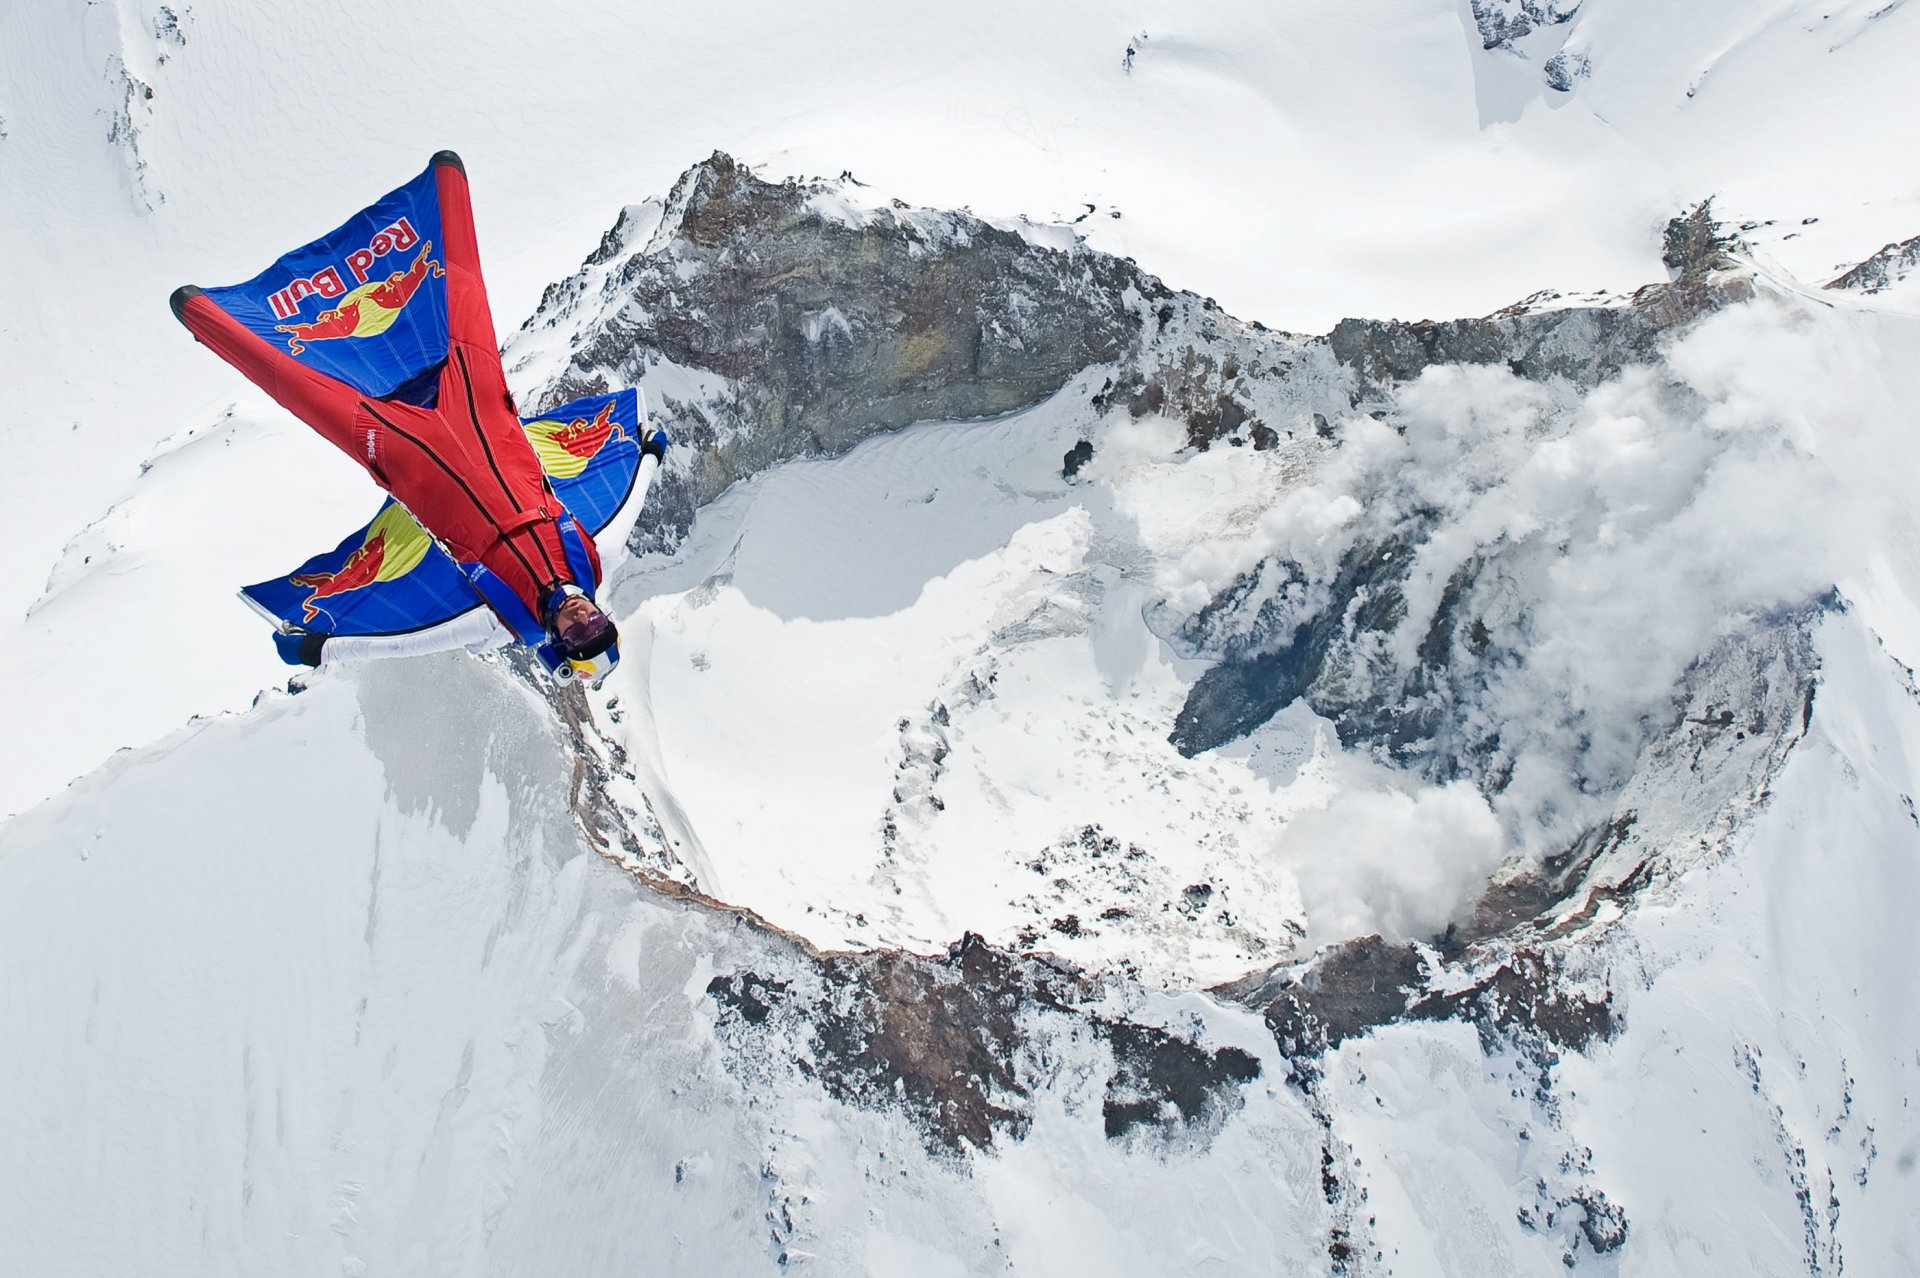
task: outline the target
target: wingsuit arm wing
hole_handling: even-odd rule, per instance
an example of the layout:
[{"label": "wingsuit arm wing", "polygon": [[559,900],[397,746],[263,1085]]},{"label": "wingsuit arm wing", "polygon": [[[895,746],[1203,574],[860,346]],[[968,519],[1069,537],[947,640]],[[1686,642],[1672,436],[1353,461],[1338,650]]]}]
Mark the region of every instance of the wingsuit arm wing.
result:
[{"label": "wingsuit arm wing", "polygon": [[351,455],[356,455],[356,442],[351,433],[360,396],[351,386],[305,365],[282,350],[276,349],[234,318],[197,286],[184,286],[174,292],[171,303],[176,318],[200,342],[329,441]]},{"label": "wingsuit arm wing", "polygon": [[391,636],[345,636],[329,638],[322,648],[322,668],[384,658],[415,656],[463,648],[476,653],[498,648],[512,642],[513,637],[487,607],[477,607],[449,621],[419,631]]}]

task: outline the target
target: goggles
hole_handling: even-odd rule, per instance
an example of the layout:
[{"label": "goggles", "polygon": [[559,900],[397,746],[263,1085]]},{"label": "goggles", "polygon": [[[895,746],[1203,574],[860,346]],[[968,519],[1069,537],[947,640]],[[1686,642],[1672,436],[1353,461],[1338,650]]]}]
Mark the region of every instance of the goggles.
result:
[{"label": "goggles", "polygon": [[603,613],[596,609],[584,619],[557,632],[554,637],[555,647],[562,656],[572,659],[587,659],[598,655],[617,641],[617,632],[610,619]]}]

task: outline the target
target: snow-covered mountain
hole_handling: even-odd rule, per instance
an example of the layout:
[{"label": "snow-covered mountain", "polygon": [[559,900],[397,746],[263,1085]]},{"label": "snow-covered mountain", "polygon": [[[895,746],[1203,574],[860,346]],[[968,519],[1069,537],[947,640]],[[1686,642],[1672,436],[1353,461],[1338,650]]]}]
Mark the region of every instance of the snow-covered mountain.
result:
[{"label": "snow-covered mountain", "polygon": [[[285,18],[121,0],[77,10],[0,6],[0,226],[33,250],[0,259],[0,340],[19,390],[6,433],[40,465],[8,471],[0,674],[13,715],[0,861],[0,1257],[37,1273],[1899,1273],[1915,1267],[1920,1005],[1904,975],[1920,881],[1916,371],[1915,197],[1890,156],[1911,151],[1914,15],[1897,6],[1426,3],[1311,12],[1227,5],[873,14],[859,4],[718,14],[476,7],[455,22],[340,0]],[[677,443],[613,597],[629,656],[600,693],[551,695],[513,661],[439,657],[286,679],[231,585],[287,566],[372,508],[365,481],[170,327],[168,288],[240,277],[453,143],[469,158],[510,374],[524,404],[640,384]]]}]

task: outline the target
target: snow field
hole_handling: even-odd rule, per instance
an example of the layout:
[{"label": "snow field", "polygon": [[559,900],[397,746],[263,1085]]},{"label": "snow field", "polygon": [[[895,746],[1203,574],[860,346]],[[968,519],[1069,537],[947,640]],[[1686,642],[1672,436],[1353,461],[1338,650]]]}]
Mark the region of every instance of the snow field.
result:
[{"label": "snow field", "polygon": [[[642,560],[615,600],[636,599],[652,635],[647,683],[665,782],[733,897],[826,946],[885,943],[937,950],[969,929],[1004,943],[1036,943],[1099,965],[1122,963],[1162,979],[1230,978],[1284,946],[1300,910],[1296,891],[1265,855],[1277,822],[1323,795],[1312,768],[1278,792],[1241,757],[1181,759],[1165,735],[1197,665],[1178,660],[1146,626],[1154,558],[1103,478],[1069,486],[1058,472],[1085,412],[1079,387],[1036,409],[991,423],[917,428],[868,443],[836,462],[797,462],[734,490],[702,516],[688,545],[671,560]],[[1294,719],[1263,737],[1300,767],[1331,748],[1312,725]],[[637,691],[617,673],[608,693],[630,701]],[[1158,509],[1158,518],[1184,542],[1192,529]],[[1168,478],[1191,517],[1193,489]]]},{"label": "snow field", "polygon": [[[912,1261],[960,1272],[1043,1272],[1056,1257],[1105,1251],[1126,1275],[1164,1272],[1205,1256],[1223,1273],[1262,1273],[1277,1252],[1304,1263],[1316,1245],[1315,1196],[1298,1191],[1310,1121],[1278,1082],[1248,1093],[1249,1119],[1151,1157],[1105,1140],[1099,1101],[1108,1063],[1098,1041],[1060,1038],[1029,1064],[1046,1141],[968,1164],[932,1154],[898,1113],[853,1111],[826,1099],[787,1056],[728,1061],[715,1039],[708,980],[744,968],[804,981],[791,948],[707,911],[646,895],[585,847],[562,805],[566,765],[543,706],[481,663],[450,656],[429,660],[460,695],[426,718],[414,676],[378,665],[131,754],[0,832],[0,963],[25,978],[0,986],[0,1016],[31,1031],[0,1036],[0,1072],[16,1102],[1,1106],[0,1252],[24,1272],[141,1274],[584,1272],[775,1274],[806,1257],[835,1272],[895,1273]],[[1285,1069],[1253,1020],[1190,997],[1139,1000],[1131,1013],[1264,1054],[1269,1079]],[[1259,1204],[1268,1224],[1217,1234],[1197,1209],[1227,1195]],[[1147,1224],[1156,1202],[1188,1203],[1180,1219]]]}]

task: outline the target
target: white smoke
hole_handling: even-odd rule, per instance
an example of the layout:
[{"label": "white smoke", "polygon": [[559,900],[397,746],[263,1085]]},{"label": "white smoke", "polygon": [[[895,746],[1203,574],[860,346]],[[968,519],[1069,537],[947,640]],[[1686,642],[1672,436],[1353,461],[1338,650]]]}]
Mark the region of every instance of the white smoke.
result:
[{"label": "white smoke", "polygon": [[1370,766],[1350,757],[1345,763],[1348,785],[1324,808],[1300,814],[1286,828],[1281,850],[1299,885],[1307,920],[1307,947],[1377,932],[1391,939],[1426,938],[1440,931],[1477,892],[1504,857],[1505,843],[1499,822],[1483,796],[1470,784],[1461,780],[1442,786],[1396,784],[1396,777],[1362,775]]},{"label": "white smoke", "polygon": [[[1286,827],[1278,851],[1300,879],[1315,941],[1374,931],[1397,937],[1423,935],[1468,904],[1501,858],[1558,850],[1603,813],[1652,736],[1670,722],[1681,677],[1714,644],[1861,574],[1911,527],[1920,325],[1907,318],[1777,298],[1734,308],[1697,325],[1658,366],[1633,368],[1584,396],[1526,381],[1497,366],[1436,366],[1405,388],[1389,421],[1356,418],[1341,424],[1342,446],[1311,487],[1295,490],[1269,512],[1245,553],[1281,556],[1312,582],[1324,583],[1358,545],[1424,527],[1406,586],[1406,616],[1369,652],[1375,675],[1393,680],[1412,670],[1450,580],[1476,558],[1483,564],[1470,607],[1506,660],[1490,662],[1464,708],[1468,728],[1497,741],[1511,775],[1490,806],[1469,788],[1354,772],[1331,805]],[[1221,563],[1180,565],[1217,579]],[[1301,610],[1322,605],[1305,590]]]}]

